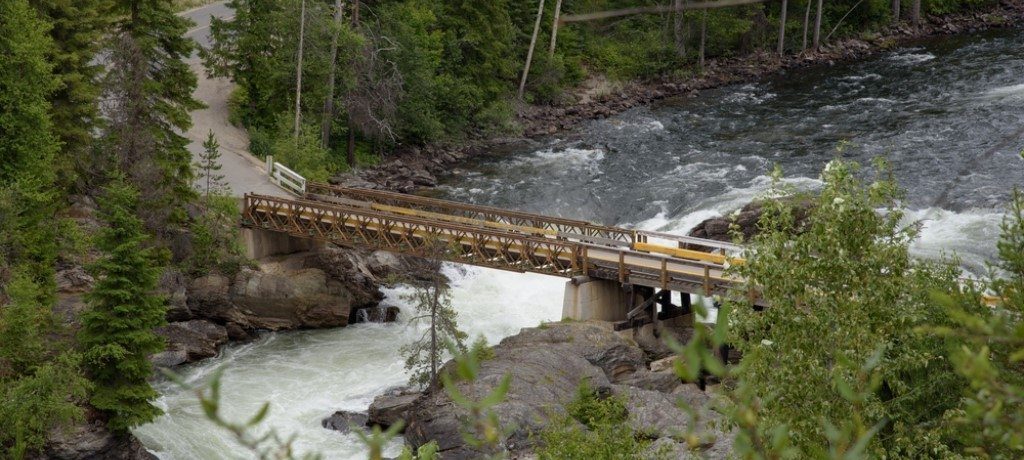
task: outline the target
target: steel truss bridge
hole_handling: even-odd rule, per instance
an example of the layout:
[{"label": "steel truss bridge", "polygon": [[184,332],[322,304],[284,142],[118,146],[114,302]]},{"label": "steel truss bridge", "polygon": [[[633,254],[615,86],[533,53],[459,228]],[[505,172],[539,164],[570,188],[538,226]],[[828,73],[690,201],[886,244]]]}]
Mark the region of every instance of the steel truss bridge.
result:
[{"label": "steel truss bridge", "polygon": [[[583,276],[616,281],[628,285],[709,296],[726,294],[744,281],[724,274],[729,264],[741,263],[739,246],[718,241],[598,225],[588,222],[384,191],[342,187],[319,183],[307,183],[302,197],[293,199],[251,194],[245,196],[242,223],[244,227],[285,233],[295,237],[315,239],[349,247],[383,250],[405,255],[435,258],[455,262],[519,272],[529,272],[568,278]],[[756,303],[755,293],[749,292],[751,300]]]}]

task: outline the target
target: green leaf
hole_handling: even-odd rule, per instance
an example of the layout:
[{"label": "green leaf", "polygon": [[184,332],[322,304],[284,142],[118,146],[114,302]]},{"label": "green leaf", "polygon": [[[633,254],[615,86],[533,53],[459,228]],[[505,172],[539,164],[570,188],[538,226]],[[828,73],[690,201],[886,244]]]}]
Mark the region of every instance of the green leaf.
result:
[{"label": "green leaf", "polygon": [[254,414],[246,424],[251,427],[258,425],[267,416],[269,409],[269,402],[263,404],[256,414]]}]

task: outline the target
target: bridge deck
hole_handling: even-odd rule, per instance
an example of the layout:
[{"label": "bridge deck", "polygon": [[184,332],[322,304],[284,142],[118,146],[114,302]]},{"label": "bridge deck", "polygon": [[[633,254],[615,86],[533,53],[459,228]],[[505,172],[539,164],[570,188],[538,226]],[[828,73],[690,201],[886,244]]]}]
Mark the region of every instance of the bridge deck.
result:
[{"label": "bridge deck", "polygon": [[[282,198],[247,194],[243,214],[243,226],[287,233],[294,236],[322,240],[346,246],[379,249],[408,255],[433,257],[456,262],[522,272],[531,272],[563,277],[586,276],[616,280],[626,283],[705,295],[722,294],[743,281],[724,275],[726,264],[635,250],[630,246],[638,237],[635,231],[600,226],[583,222],[449,202],[435,199],[352,189],[331,190],[311,185],[307,197],[322,197],[321,201]],[[710,245],[718,242],[699,240]],[[416,207],[398,206],[413,203]]]}]

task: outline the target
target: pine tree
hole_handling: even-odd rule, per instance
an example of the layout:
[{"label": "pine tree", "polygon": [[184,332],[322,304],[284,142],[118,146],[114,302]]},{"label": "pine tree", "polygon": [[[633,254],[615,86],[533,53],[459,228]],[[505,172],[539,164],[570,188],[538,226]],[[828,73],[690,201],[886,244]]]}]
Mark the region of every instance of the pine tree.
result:
[{"label": "pine tree", "polygon": [[[52,67],[45,59],[52,52],[52,44],[46,34],[49,26],[37,16],[25,0],[8,0],[0,3],[0,74],[0,159],[0,267],[0,277],[11,266],[20,265],[34,282],[42,286],[41,295],[52,299],[53,269],[56,252],[54,226],[48,221],[53,217],[55,197],[52,188],[54,180],[53,157],[59,145],[53,135],[47,98],[58,84],[51,73]],[[6,281],[0,278],[0,286]]]},{"label": "pine tree", "polygon": [[169,0],[119,0],[114,11],[125,18],[117,24],[105,87],[110,119],[106,138],[115,164],[141,192],[142,209],[146,225],[152,230],[162,230],[170,223],[184,221],[183,205],[194,198],[192,161],[187,139],[180,134],[191,126],[190,111],[200,108],[202,104],[191,97],[197,83],[195,75],[184,61],[193,52],[194,42],[184,36],[190,23],[187,19],[175,15]]},{"label": "pine tree", "polygon": [[72,186],[76,176],[81,173],[89,174],[93,168],[90,147],[93,140],[94,131],[99,123],[98,100],[100,93],[99,76],[103,66],[96,57],[113,20],[111,14],[112,0],[29,0],[37,11],[53,25],[49,34],[54,44],[50,59],[54,66],[53,71],[61,85],[50,97],[51,109],[55,133],[62,143],[60,159],[56,164],[62,187]]},{"label": "pine tree", "polygon": [[103,255],[90,269],[97,282],[86,298],[90,308],[83,314],[79,340],[95,386],[90,402],[108,416],[108,425],[113,431],[122,432],[151,420],[162,412],[150,402],[158,395],[148,382],[153,372],[148,356],[163,349],[164,341],[153,329],[165,323],[166,309],[162,298],[154,293],[160,273],[159,262],[153,249],[147,246],[148,237],[139,218],[134,213],[137,203],[137,192],[120,178],[107,187],[99,202],[100,215],[106,226],[99,234],[96,245]]},{"label": "pine tree", "polygon": [[221,155],[219,149],[219,144],[212,130],[210,129],[207,140],[203,142],[204,151],[199,154],[198,160],[195,164],[195,168],[199,171],[204,198],[208,201],[211,193],[219,193],[225,189],[225,184],[223,183],[224,175],[218,173],[222,167],[219,161]]},{"label": "pine tree", "polygon": [[[449,343],[463,353],[467,351],[464,341],[468,335],[458,328],[456,311],[452,308],[449,282],[441,272],[442,264],[438,258],[423,258],[413,262],[415,265],[410,272],[418,274],[419,278],[409,281],[414,291],[402,297],[415,305],[418,315],[409,320],[410,324],[426,320],[429,326],[418,340],[400,347],[400,353],[405,359],[405,369],[412,372],[410,383],[426,387],[433,391],[438,385],[438,369],[442,363]],[[426,249],[428,254],[443,250],[437,242],[429,242]]]}]

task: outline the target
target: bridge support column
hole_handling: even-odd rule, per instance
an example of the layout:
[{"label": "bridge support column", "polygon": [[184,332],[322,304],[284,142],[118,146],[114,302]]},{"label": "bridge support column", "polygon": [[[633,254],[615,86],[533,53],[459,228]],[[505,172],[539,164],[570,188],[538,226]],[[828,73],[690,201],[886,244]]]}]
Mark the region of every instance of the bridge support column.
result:
[{"label": "bridge support column", "polygon": [[309,239],[294,237],[284,233],[258,229],[243,228],[240,233],[240,237],[244,246],[247,258],[258,260],[269,256],[289,254],[308,251],[321,247],[324,243]]},{"label": "bridge support column", "polygon": [[598,279],[582,276],[573,278],[566,283],[564,293],[562,317],[577,320],[623,321],[628,313],[627,304],[627,294],[618,281]]}]

